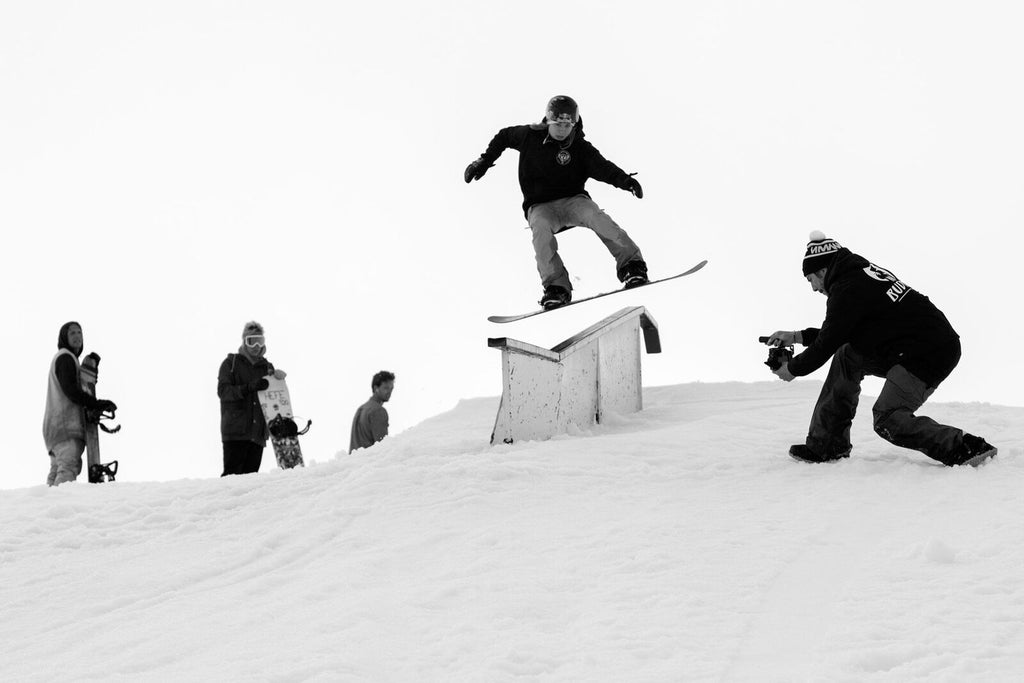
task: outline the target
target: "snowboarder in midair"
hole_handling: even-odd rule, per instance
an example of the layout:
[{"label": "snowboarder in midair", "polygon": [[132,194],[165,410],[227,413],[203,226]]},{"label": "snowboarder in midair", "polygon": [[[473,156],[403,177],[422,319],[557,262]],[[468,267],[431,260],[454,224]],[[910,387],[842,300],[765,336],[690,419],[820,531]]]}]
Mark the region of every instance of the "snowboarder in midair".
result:
[{"label": "snowboarder in midair", "polygon": [[874,431],[893,445],[917,450],[948,466],[977,465],[998,452],[982,438],[914,414],[958,364],[961,356],[960,338],[941,311],[927,297],[913,289],[888,270],[875,265],[814,230],[806,249],[801,270],[814,291],[827,296],[826,316],[821,328],[773,332],[767,343],[781,345],[803,344],[807,349],[772,371],[786,382],[816,371],[831,357],[832,362],[813,413],[806,442],[790,447],[790,455],[799,460],[818,463],[846,458],[851,452],[850,430],[858,402],[862,379],[868,374],[886,379],[873,408]]},{"label": "snowboarder in midair", "polygon": [[116,406],[112,401],[95,398],[82,388],[81,369],[79,358],[84,348],[84,339],[81,326],[77,322],[71,321],[61,326],[58,337],[58,351],[50,364],[48,385],[43,427],[44,440],[50,459],[50,467],[46,484],[53,486],[69,481],[74,481],[82,470],[82,455],[86,447],[86,409],[100,412],[116,410]]},{"label": "snowboarder in midair", "polygon": [[537,265],[544,289],[541,304],[546,310],[570,303],[572,287],[568,273],[558,253],[556,235],[563,230],[577,226],[586,226],[596,233],[615,259],[618,279],[628,288],[647,283],[647,267],[640,250],[630,238],[591,198],[584,188],[587,178],[606,182],[641,199],[644,191],[638,181],[604,157],[584,136],[578,105],[571,97],[560,95],[549,100],[544,118],[540,123],[503,128],[494,137],[483,154],[466,168],[463,179],[468,183],[481,178],[507,147],[520,152],[518,171],[520,186],[524,196],[523,208],[532,232]]}]

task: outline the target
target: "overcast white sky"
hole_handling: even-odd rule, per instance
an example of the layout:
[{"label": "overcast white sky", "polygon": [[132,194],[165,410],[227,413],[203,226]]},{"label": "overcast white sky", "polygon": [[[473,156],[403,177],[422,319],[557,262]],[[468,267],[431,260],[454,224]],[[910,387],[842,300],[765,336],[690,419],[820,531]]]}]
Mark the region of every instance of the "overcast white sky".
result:
[{"label": "overcast white sky", "polygon": [[[104,440],[105,457],[121,459],[122,480],[217,476],[221,467],[216,372],[222,358],[238,347],[242,323],[255,317],[267,327],[270,360],[288,372],[296,412],[315,421],[303,444],[308,459],[325,460],[347,447],[350,417],[382,367],[399,375],[390,408],[393,430],[401,430],[468,397],[500,394],[500,356],[485,341],[501,335],[548,347],[626,305],[645,305],[661,326],[664,354],[644,359],[645,385],[766,378],[758,334],[819,324],[825,303],[803,280],[798,267],[809,232],[818,228],[933,298],[963,337],[964,359],[935,399],[1021,405],[1020,230],[1024,221],[1024,94],[1019,86],[1024,12],[1015,2],[565,2],[529,5],[446,0],[420,2],[64,2],[0,4],[0,218],[4,233],[0,353],[6,362],[4,488],[41,484],[47,464],[40,428],[48,367],[62,322],[80,320],[88,349],[102,354],[100,394],[118,402],[124,431]],[[464,185],[460,174],[500,127],[538,120],[550,95],[565,93],[578,99],[590,141],[644,184],[644,200],[592,181],[590,193],[641,245],[653,276],[672,274],[708,257],[709,266],[697,276],[508,326],[491,326],[485,316],[529,310],[540,293],[510,150],[479,184]],[[614,265],[593,234],[575,229],[560,240],[578,295],[614,287]]]}]

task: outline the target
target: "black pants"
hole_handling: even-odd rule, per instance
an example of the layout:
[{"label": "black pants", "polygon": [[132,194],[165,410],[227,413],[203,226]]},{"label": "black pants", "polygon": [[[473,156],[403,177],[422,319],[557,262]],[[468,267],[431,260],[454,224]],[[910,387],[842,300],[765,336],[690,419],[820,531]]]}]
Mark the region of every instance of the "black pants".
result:
[{"label": "black pants", "polygon": [[261,464],[264,446],[250,441],[223,441],[223,450],[224,470],[221,476],[252,473],[258,472]]},{"label": "black pants", "polygon": [[959,342],[943,350],[937,366],[941,368],[940,378],[928,384],[899,365],[886,369],[876,360],[857,352],[848,344],[841,347],[835,354],[812,417],[806,444],[814,452],[828,455],[851,451],[850,428],[856,411],[863,377],[868,374],[885,378],[885,383],[873,407],[873,425],[876,433],[894,445],[919,451],[934,459],[948,464],[962,442],[961,430],[915,414],[939,384],[956,366],[960,357]]}]

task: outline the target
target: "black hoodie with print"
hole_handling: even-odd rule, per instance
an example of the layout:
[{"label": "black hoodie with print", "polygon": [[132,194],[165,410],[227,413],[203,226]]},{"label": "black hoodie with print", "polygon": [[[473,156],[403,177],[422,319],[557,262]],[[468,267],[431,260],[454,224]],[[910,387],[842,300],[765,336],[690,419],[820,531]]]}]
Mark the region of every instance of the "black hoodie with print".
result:
[{"label": "black hoodie with print", "polygon": [[949,361],[954,348],[958,348],[959,337],[942,312],[924,295],[911,288],[889,271],[873,264],[843,247],[837,253],[826,274],[823,284],[827,297],[826,316],[821,328],[809,328],[802,331],[803,343],[808,347],[789,362],[788,369],[795,376],[805,376],[820,368],[843,344],[850,343],[857,351],[882,363],[887,370],[898,363],[930,386],[936,386],[950,371]]},{"label": "black hoodie with print", "polygon": [[494,136],[481,158],[486,168],[492,166],[505,149],[514,149],[520,152],[518,171],[519,182],[524,198],[523,209],[526,213],[531,206],[577,195],[591,196],[585,191],[585,182],[590,178],[610,184],[620,189],[628,190],[630,177],[627,173],[603,156],[584,136],[581,118],[568,137],[560,142],[549,136],[546,123],[508,127],[501,130]]}]

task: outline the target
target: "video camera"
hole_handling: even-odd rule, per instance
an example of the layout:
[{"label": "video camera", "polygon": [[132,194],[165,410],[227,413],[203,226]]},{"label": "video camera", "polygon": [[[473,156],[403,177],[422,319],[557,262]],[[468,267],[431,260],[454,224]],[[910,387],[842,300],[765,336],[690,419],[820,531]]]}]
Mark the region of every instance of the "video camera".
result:
[{"label": "video camera", "polygon": [[770,337],[762,336],[757,340],[762,343],[770,346],[767,359],[764,364],[773,371],[778,370],[784,363],[788,363],[793,357],[795,348],[791,345],[787,346],[783,345],[770,345]]}]

